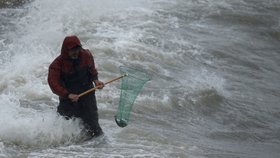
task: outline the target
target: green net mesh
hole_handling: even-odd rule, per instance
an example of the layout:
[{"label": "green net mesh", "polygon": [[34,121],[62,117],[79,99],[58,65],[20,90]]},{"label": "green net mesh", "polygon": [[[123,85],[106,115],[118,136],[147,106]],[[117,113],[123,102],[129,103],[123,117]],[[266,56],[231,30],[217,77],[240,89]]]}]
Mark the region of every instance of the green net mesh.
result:
[{"label": "green net mesh", "polygon": [[115,120],[118,126],[123,127],[127,126],[129,119],[130,113],[132,109],[132,107],[137,96],[140,92],[144,85],[147,81],[151,80],[151,76],[146,73],[146,72],[126,67],[120,67],[120,70],[122,75],[126,74],[128,76],[123,77],[121,83],[121,92],[117,115],[115,116]]}]

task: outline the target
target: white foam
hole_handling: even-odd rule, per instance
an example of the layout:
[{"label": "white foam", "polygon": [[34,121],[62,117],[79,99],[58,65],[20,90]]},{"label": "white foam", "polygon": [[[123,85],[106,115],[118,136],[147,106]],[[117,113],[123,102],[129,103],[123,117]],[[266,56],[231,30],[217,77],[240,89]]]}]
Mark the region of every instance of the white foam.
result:
[{"label": "white foam", "polygon": [[0,157],[6,157],[5,151],[5,147],[3,142],[0,141]]},{"label": "white foam", "polygon": [[186,86],[190,90],[195,92],[197,91],[213,89],[217,91],[220,95],[224,96],[228,96],[229,94],[225,87],[226,85],[226,80],[220,75],[215,72],[212,72],[204,68],[200,69],[194,69],[189,71],[185,73],[187,80],[180,80],[181,84]]},{"label": "white foam", "polygon": [[0,95],[1,103],[1,109],[0,113],[1,117],[0,122],[1,129],[0,130],[0,140],[4,142],[11,143],[28,146],[45,146],[57,144],[62,143],[66,143],[67,141],[71,141],[71,139],[79,134],[81,130],[78,120],[74,121],[67,121],[63,118],[58,116],[55,111],[51,109],[37,110],[30,108],[21,107],[19,100],[14,95]]}]

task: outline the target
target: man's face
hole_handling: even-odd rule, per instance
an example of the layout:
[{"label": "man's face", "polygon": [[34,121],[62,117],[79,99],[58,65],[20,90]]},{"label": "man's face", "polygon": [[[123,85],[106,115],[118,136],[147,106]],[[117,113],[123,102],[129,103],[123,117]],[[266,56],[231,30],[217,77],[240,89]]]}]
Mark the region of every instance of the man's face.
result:
[{"label": "man's face", "polygon": [[71,49],[68,51],[69,58],[70,57],[72,59],[78,59],[79,53],[79,51],[82,49],[79,47]]}]

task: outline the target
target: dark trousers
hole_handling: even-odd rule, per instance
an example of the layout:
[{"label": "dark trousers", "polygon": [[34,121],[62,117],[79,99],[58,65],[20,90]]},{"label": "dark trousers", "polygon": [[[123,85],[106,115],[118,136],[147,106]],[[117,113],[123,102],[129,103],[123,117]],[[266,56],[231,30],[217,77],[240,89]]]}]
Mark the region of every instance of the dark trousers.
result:
[{"label": "dark trousers", "polygon": [[68,99],[60,98],[60,102],[57,110],[59,114],[63,116],[67,119],[73,118],[73,117],[77,118],[81,118],[84,124],[85,128],[89,134],[93,134],[96,135],[100,134],[100,131],[102,134],[102,130],[99,124],[98,119],[98,109],[97,109],[95,93],[94,92],[89,94],[88,94],[79,98],[78,102],[72,102],[72,101]]}]

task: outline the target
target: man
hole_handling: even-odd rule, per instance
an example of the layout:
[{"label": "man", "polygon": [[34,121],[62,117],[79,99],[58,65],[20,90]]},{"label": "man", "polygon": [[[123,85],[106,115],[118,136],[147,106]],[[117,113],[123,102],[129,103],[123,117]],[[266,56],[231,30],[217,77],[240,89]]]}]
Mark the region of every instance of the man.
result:
[{"label": "man", "polygon": [[90,93],[81,97],[77,95],[81,93],[93,87],[94,87],[93,82],[101,89],[104,87],[104,83],[98,80],[98,73],[96,69],[93,57],[90,51],[82,48],[80,41],[77,36],[69,36],[64,39],[62,46],[61,54],[53,61],[49,67],[48,82],[50,87],[53,92],[59,96],[59,105],[57,110],[60,115],[64,116],[68,119],[74,117],[81,118],[85,126],[87,134],[91,137],[96,137],[103,134],[103,133],[98,121],[98,111],[96,103],[95,93],[93,92]]}]

